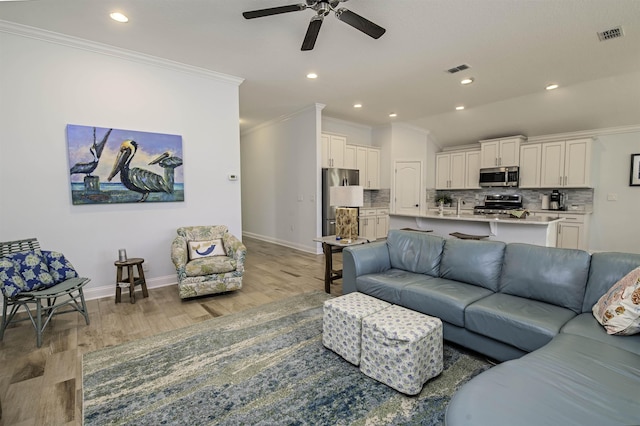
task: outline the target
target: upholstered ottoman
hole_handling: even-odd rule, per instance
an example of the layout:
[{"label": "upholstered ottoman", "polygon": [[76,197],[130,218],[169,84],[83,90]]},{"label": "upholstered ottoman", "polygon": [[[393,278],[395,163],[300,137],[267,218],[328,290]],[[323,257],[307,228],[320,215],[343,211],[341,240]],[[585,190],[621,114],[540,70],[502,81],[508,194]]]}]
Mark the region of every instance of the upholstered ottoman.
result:
[{"label": "upholstered ottoman", "polygon": [[323,335],[322,340],[324,346],[340,355],[346,360],[355,365],[359,365],[361,356],[361,328],[362,318],[391,306],[389,303],[358,292],[353,292],[346,295],[325,301],[323,308]]},{"label": "upholstered ottoman", "polygon": [[443,369],[443,344],[442,323],[439,318],[432,317],[398,306],[394,305],[384,310],[377,312],[364,318],[362,322],[362,349],[360,369],[364,374],[393,388],[403,393],[411,395],[419,393],[426,382],[441,373]]}]

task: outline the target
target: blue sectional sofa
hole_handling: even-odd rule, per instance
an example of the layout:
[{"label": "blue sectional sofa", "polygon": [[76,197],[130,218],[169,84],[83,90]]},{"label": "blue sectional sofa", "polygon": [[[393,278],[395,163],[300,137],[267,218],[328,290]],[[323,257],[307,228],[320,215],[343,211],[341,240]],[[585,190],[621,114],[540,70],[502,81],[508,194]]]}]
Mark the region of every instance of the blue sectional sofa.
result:
[{"label": "blue sectional sofa", "polygon": [[442,319],[444,339],[504,362],[472,379],[455,394],[447,409],[446,422],[448,426],[469,425],[625,425],[640,424],[640,334],[629,336],[609,335],[591,314],[592,306],[620,279],[640,265],[640,254],[616,253],[590,253],[583,251],[503,242],[447,239],[421,232],[391,230],[386,241],[350,247],[343,251],[343,294],[356,291]]}]

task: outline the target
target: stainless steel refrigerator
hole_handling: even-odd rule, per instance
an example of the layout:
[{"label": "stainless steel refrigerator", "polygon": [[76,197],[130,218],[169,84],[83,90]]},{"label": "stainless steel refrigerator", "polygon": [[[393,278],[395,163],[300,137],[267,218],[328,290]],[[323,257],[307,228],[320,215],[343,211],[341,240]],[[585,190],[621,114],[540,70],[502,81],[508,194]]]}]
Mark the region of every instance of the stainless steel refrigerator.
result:
[{"label": "stainless steel refrigerator", "polygon": [[322,171],[322,236],[333,235],[335,234],[335,207],[330,206],[329,189],[332,186],[359,185],[359,170],[353,169],[323,168]]}]

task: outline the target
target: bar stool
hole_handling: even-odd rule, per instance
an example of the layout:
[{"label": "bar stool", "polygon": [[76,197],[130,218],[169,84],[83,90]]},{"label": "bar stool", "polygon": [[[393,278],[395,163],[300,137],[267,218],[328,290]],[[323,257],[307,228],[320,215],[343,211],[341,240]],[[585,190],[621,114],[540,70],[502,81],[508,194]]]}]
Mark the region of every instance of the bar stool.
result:
[{"label": "bar stool", "polygon": [[449,235],[459,239],[468,240],[482,240],[489,237],[488,235],[477,235],[467,234],[458,232],[454,232],[449,234]]},{"label": "bar stool", "polygon": [[[129,288],[130,303],[135,303],[135,286],[140,285],[143,293],[143,297],[148,297],[148,292],[142,264],[145,260],[142,258],[133,258],[123,261],[115,261],[114,264],[117,268],[116,289],[116,294],[115,303],[121,303],[121,294],[122,288],[121,284],[128,284]],[[138,276],[136,277],[134,273],[134,266],[137,266]],[[127,276],[123,278],[123,271],[126,266],[127,272]]]}]

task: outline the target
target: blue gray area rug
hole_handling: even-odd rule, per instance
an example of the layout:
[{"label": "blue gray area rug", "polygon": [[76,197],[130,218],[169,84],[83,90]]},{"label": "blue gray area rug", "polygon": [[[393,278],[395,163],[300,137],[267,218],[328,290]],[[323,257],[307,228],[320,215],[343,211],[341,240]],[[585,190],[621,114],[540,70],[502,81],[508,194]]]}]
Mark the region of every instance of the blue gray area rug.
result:
[{"label": "blue gray area rug", "polygon": [[490,367],[487,362],[445,344],[443,373],[427,383],[420,395],[408,397],[360,373],[359,369],[322,346],[322,303],[330,296],[320,292],[302,295],[239,313],[216,318],[185,328],[86,354],[83,358],[84,425],[120,424],[125,425],[365,425],[442,424],[446,407],[451,396],[463,383]]}]

